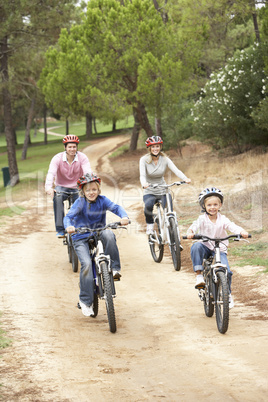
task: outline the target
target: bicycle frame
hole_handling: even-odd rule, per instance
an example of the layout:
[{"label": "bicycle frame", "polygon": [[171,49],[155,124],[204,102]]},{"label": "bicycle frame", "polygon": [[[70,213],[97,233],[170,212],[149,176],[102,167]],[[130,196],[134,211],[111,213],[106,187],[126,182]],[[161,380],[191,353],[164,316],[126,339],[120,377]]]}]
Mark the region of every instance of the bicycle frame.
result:
[{"label": "bicycle frame", "polygon": [[[175,211],[173,211],[173,210],[170,198],[171,194],[169,188],[170,187],[174,185],[179,185],[185,183],[183,182],[175,182],[169,185],[165,185],[153,186],[154,188],[156,187],[160,187],[165,188],[165,193],[166,203],[164,208],[161,200],[158,200],[155,205],[156,205],[157,211],[156,215],[158,219],[162,244],[169,244],[171,243],[169,231],[168,229],[170,225],[169,220],[170,217],[174,217],[176,224],[177,222],[177,215]],[[159,241],[158,236],[155,235],[154,237],[150,239],[151,241],[159,243]],[[177,224],[178,237],[179,235],[179,229]],[[163,216],[161,212],[161,207],[162,205],[163,214]]]}]

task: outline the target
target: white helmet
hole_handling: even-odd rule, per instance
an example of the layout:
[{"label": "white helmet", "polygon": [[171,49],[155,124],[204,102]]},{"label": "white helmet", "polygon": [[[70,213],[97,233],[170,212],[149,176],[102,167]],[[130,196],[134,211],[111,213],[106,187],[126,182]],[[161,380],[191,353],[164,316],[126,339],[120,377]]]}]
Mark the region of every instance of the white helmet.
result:
[{"label": "white helmet", "polygon": [[200,206],[201,206],[204,211],[205,209],[205,205],[204,203],[205,199],[211,196],[217,196],[221,201],[222,204],[224,199],[223,194],[220,189],[213,187],[210,188],[207,188],[205,189],[200,193],[198,198]]}]

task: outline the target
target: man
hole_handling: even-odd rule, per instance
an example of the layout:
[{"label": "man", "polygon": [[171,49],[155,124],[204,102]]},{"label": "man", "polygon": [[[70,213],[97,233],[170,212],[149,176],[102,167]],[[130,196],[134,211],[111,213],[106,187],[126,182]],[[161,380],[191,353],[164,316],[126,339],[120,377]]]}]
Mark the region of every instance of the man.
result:
[{"label": "man", "polygon": [[90,163],[87,157],[84,153],[78,151],[79,138],[74,135],[68,135],[63,138],[63,143],[65,147],[65,151],[57,154],[53,157],[50,163],[45,185],[45,192],[53,197],[54,214],[57,236],[59,238],[64,238],[64,227],[63,223],[64,213],[64,207],[63,202],[68,198],[68,194],[73,194],[73,200],[78,198],[77,186],[76,188],[78,178],[88,173],[92,173]]}]

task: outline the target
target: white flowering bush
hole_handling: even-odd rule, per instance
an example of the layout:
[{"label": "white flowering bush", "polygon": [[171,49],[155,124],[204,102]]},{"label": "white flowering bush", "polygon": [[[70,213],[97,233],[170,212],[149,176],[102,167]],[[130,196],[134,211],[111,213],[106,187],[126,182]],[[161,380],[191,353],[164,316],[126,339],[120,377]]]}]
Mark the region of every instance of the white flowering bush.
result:
[{"label": "white flowering bush", "polygon": [[257,44],[245,50],[237,51],[233,58],[229,59],[225,67],[221,69],[216,73],[211,74],[210,79],[202,90],[200,96],[191,112],[194,120],[194,132],[217,148],[222,148],[226,146],[231,145],[239,152],[245,144],[262,143],[264,134],[266,134],[263,129],[256,126],[253,117],[253,113],[263,99],[265,99],[267,84],[267,78],[264,71],[263,48]]}]

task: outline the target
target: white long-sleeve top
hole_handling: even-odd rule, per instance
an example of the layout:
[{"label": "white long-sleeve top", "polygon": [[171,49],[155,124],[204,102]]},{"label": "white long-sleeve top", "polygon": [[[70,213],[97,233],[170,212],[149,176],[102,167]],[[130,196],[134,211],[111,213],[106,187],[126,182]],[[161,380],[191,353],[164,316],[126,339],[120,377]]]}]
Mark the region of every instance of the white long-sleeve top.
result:
[{"label": "white long-sleeve top", "polygon": [[[208,215],[205,213],[199,216],[197,220],[192,223],[187,232],[187,235],[191,229],[194,234],[199,234],[206,235],[213,238],[222,238],[228,236],[227,230],[235,234],[240,234],[243,228],[230,221],[225,215],[221,215],[218,211],[216,223],[214,223],[210,220]],[[229,243],[227,239],[226,241],[220,243],[220,250],[227,254],[227,249]],[[200,242],[205,245],[205,246],[214,251],[214,242]]]},{"label": "white long-sleeve top", "polygon": [[[146,185],[146,183],[153,184],[166,184],[164,179],[164,175],[168,167],[177,177],[178,177],[182,180],[186,180],[187,178],[183,172],[181,172],[171,160],[171,159],[165,156],[160,155],[158,161],[157,166],[153,161],[148,164],[148,154],[140,158],[140,164],[139,162],[140,172],[140,180],[142,187]],[[165,189],[159,188],[151,189],[153,188],[148,188],[144,190],[144,194],[149,194],[160,195],[165,194]]]}]

